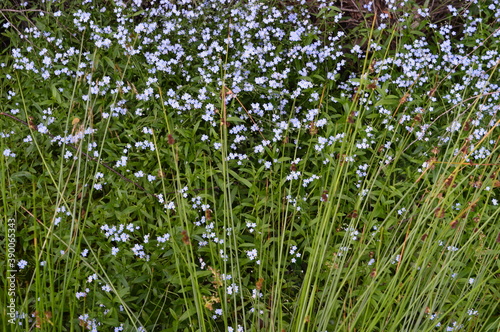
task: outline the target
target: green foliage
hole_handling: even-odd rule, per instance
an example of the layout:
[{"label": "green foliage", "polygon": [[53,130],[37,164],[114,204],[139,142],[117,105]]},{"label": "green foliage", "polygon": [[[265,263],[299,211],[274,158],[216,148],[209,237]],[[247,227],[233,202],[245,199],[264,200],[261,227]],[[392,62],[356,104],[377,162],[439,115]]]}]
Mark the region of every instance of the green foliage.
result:
[{"label": "green foliage", "polygon": [[13,299],[17,312],[0,323],[1,330],[121,331],[496,331],[500,323],[498,281],[500,270],[498,99],[498,4],[489,1],[461,6],[449,0],[445,6],[409,1],[343,12],[339,4],[243,1],[235,3],[174,1],[143,4],[138,1],[85,3],[47,1],[30,8],[9,3],[1,10],[5,50],[0,57],[0,123],[2,235],[15,234],[15,264],[10,266],[8,240],[0,249],[0,269],[5,276],[14,276],[14,294],[2,289],[2,307]]}]

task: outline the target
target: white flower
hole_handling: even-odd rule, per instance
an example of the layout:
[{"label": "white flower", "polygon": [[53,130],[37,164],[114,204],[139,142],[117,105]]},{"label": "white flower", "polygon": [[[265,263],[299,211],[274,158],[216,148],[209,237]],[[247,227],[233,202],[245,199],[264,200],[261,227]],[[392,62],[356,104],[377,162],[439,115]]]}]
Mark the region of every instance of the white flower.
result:
[{"label": "white flower", "polygon": [[467,311],[468,315],[472,316],[472,315],[476,316],[478,315],[478,311],[473,309],[470,309]]},{"label": "white flower", "polygon": [[11,151],[11,150],[7,148],[7,150],[6,148],[3,152],[3,155],[7,157],[16,157],[16,154]]},{"label": "white flower", "polygon": [[262,145],[258,145],[254,147],[254,152],[256,153],[260,153],[264,151],[264,147]]},{"label": "white flower", "polygon": [[95,280],[97,280],[97,274],[92,274],[94,275],[90,275],[87,279],[88,284],[89,283]]},{"label": "white flower", "polygon": [[253,250],[246,251],[247,256],[251,259],[249,260],[253,260],[257,257],[258,253],[257,249],[251,249]]},{"label": "white flower", "polygon": [[17,264],[20,269],[24,269],[28,264],[27,261],[23,260],[20,260]]},{"label": "white flower", "polygon": [[231,284],[231,285],[227,287],[227,291],[228,295],[232,295],[233,293],[236,294],[239,292],[239,287],[234,283]]},{"label": "white flower", "polygon": [[76,295],[77,299],[79,299],[83,297],[86,297],[87,293],[85,292],[77,292]]},{"label": "white flower", "polygon": [[450,126],[446,128],[446,131],[450,132],[454,132],[460,130],[461,126],[461,124],[457,121],[453,121],[450,125]]}]

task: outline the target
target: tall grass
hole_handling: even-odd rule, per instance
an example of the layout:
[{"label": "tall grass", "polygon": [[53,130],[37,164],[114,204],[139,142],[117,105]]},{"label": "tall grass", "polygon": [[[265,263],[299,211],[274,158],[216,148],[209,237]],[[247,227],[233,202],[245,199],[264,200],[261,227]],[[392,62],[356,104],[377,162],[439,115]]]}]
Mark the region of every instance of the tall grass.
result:
[{"label": "tall grass", "polygon": [[[49,1],[34,6],[6,3],[1,11],[5,49],[0,60],[0,105],[1,195],[5,243],[2,247],[0,265],[6,284],[1,293],[1,329],[8,331],[494,331],[500,326],[498,286],[500,241],[499,192],[498,46],[500,6],[493,1],[446,3],[446,8],[420,2],[378,2],[352,9],[353,2],[180,1],[143,4],[139,1],[64,3]],[[15,233],[15,264],[8,260],[10,233]],[[10,315],[9,302],[15,303],[15,313]],[[8,287],[11,276],[15,280],[13,292]]]}]

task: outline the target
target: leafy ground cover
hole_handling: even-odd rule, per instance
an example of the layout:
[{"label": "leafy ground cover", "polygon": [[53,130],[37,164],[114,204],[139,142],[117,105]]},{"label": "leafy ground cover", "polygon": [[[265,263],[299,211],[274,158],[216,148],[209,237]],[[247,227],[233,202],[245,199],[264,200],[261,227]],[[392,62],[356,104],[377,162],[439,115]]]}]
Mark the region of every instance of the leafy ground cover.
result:
[{"label": "leafy ground cover", "polygon": [[496,1],[338,1],[97,1],[76,2],[6,3],[1,11],[4,50],[0,59],[0,127],[2,224],[1,271],[7,282],[2,291],[2,331],[497,331],[500,324],[499,128],[500,3]]}]

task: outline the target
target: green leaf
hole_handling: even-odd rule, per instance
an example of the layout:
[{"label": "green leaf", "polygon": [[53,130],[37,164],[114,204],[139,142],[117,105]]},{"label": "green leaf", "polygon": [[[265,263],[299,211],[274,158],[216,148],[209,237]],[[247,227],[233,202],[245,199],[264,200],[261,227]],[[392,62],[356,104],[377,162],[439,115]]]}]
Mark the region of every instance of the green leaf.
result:
[{"label": "green leaf", "polygon": [[375,106],[386,105],[395,105],[399,104],[400,99],[398,96],[392,95],[387,95],[382,99],[378,101],[375,105]]},{"label": "green leaf", "polygon": [[192,316],[196,313],[196,308],[193,304],[193,306],[183,313],[179,318],[179,322],[181,322],[187,319]]},{"label": "green leaf", "polygon": [[240,122],[244,123],[245,121],[242,119],[238,117],[227,117],[226,121],[227,120],[229,122]]},{"label": "green leaf", "polygon": [[237,173],[232,170],[227,171],[236,179],[241,183],[242,183],[248,187],[249,188],[253,187],[252,186],[252,183],[246,179],[245,179],[237,174]]},{"label": "green leaf", "polygon": [[114,63],[109,57],[105,56],[102,57],[102,58],[109,66],[109,67],[114,69]]},{"label": "green leaf", "polygon": [[427,36],[424,34],[426,33],[424,33],[421,31],[416,30],[412,30],[409,32],[415,35],[417,35],[423,37]]},{"label": "green leaf", "polygon": [[60,94],[58,90],[55,85],[56,84],[52,84],[51,87],[52,97],[57,103],[62,104],[62,99]]}]

